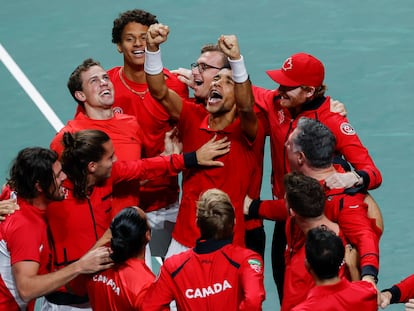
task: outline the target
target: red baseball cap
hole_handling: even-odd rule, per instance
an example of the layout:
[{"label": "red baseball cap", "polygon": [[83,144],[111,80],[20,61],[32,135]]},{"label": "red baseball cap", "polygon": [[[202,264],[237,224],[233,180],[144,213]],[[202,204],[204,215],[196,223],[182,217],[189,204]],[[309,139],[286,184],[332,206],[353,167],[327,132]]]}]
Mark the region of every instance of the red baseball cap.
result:
[{"label": "red baseball cap", "polygon": [[303,52],[294,54],[284,61],[281,69],[271,70],[266,71],[272,80],[281,85],[286,86],[310,86],[317,87],[323,85],[324,75],[324,67],[321,61],[309,54]]}]

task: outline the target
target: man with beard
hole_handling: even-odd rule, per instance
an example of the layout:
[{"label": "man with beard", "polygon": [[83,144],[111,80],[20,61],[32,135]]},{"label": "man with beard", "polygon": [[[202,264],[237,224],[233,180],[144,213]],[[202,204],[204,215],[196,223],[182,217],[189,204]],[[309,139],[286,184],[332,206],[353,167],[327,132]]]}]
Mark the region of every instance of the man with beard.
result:
[{"label": "man with beard", "polygon": [[149,88],[152,95],[164,106],[171,116],[179,121],[179,127],[184,151],[200,145],[215,135],[222,137],[228,137],[232,145],[231,151],[221,159],[224,163],[224,170],[210,169],[206,170],[197,168],[186,171],[183,175],[183,193],[176,225],[173,232],[173,239],[166,257],[194,246],[199,233],[195,223],[196,215],[196,208],[195,203],[201,193],[210,188],[218,188],[228,194],[234,205],[236,213],[236,222],[234,240],[235,244],[244,245],[244,234],[245,230],[242,206],[243,200],[243,193],[257,193],[261,181],[260,166],[264,137],[263,129],[260,124],[254,111],[254,100],[248,75],[235,36],[220,36],[219,45],[221,49],[228,57],[232,71],[228,68],[223,68],[216,74],[210,87],[209,96],[206,102],[206,107],[192,102],[186,102],[165,84],[162,72],[162,63],[159,45],[167,40],[169,28],[161,24],[155,24],[150,26],[147,36],[147,47],[145,59],[145,68]]},{"label": "man with beard", "polygon": [[[98,130],[85,130],[73,133],[67,132],[63,134],[63,140],[64,149],[61,157],[63,170],[67,174],[68,178],[63,185],[67,191],[64,201],[52,203],[47,212],[47,217],[54,246],[54,259],[55,269],[60,269],[80,257],[93,245],[97,242],[108,228],[111,221],[111,199],[113,185],[126,180],[143,180],[150,179],[160,176],[177,174],[186,167],[199,166],[222,166],[222,163],[211,159],[228,152],[229,144],[223,139],[215,141],[215,137],[205,144],[195,152],[180,154],[175,154],[133,161],[117,161],[113,144],[108,134]],[[47,296],[43,306],[41,310],[73,310],[89,308],[88,297],[71,294],[70,289],[63,288]]]},{"label": "man with beard", "polygon": [[50,292],[65,284],[80,274],[85,273],[93,273],[111,266],[109,257],[110,253],[106,247],[100,247],[88,253],[77,261],[58,271],[49,273],[51,251],[48,239],[47,226],[45,214],[48,207],[52,202],[64,200],[65,192],[62,185],[66,178],[56,153],[50,150],[38,147],[22,149],[18,154],[11,167],[7,187],[3,190],[2,197],[17,196],[17,203],[21,207],[0,224],[0,304],[3,310],[34,310],[34,299]]}]

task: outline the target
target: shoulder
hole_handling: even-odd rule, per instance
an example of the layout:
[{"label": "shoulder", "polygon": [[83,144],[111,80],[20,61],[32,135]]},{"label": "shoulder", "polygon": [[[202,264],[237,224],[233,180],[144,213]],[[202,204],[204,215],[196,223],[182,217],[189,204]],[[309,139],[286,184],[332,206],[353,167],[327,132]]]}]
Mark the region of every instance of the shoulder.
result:
[{"label": "shoulder", "polygon": [[195,255],[193,250],[189,248],[189,250],[183,252],[172,256],[166,259],[163,265],[164,269],[165,269],[170,273],[172,273],[184,265]]},{"label": "shoulder", "polygon": [[114,67],[108,70],[107,72],[111,79],[117,74],[118,74],[118,73],[122,67],[118,66]]},{"label": "shoulder", "polygon": [[263,272],[263,260],[259,254],[249,249],[239,246],[231,244],[227,246],[222,249],[224,253],[228,255],[228,259],[241,266],[249,266],[257,272]]}]

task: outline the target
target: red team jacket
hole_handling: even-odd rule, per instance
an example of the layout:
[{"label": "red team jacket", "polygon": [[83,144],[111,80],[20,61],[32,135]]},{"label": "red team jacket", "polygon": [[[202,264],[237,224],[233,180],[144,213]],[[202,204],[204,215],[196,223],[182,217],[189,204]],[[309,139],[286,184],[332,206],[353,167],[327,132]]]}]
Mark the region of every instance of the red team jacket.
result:
[{"label": "red team jacket", "polygon": [[333,310],[340,311],[358,310],[365,311],[374,311],[378,310],[377,299],[377,291],[371,283],[364,281],[351,282],[345,279],[341,279],[339,283],[333,285],[321,286],[316,286],[311,289],[305,301],[293,308],[292,311],[312,311],[316,310],[321,311],[329,311]]},{"label": "red team jacket", "polygon": [[112,185],[122,181],[127,181],[137,179],[150,179],[159,176],[176,174],[184,168],[184,155],[172,155],[172,156],[152,158],[126,162],[118,161],[113,164],[111,177],[102,185],[94,187],[88,198],[83,200],[76,199],[73,195],[73,190],[72,183],[67,179],[64,183],[67,192],[64,200],[50,203],[47,210],[47,218],[54,247],[54,259],[55,269],[59,269],[78,259],[90,249],[109,227],[111,220],[111,205]]},{"label": "red team jacket", "polygon": [[[28,303],[26,303],[20,298],[12,272],[12,265],[18,262],[25,261],[30,261],[37,262],[39,266],[38,274],[46,274],[50,268],[50,258],[51,256],[47,234],[47,227],[45,219],[45,211],[39,209],[31,205],[25,200],[21,198],[17,198],[17,204],[21,207],[2,222],[0,222],[0,310],[14,311],[23,310],[34,310],[34,300]],[[3,193],[0,199],[8,199],[10,196]],[[7,187],[6,192],[10,193]]]},{"label": "red team jacket", "polygon": [[246,310],[250,311],[261,310],[261,305],[265,298],[265,292],[263,282],[263,263],[260,255],[250,250],[231,244],[231,241],[209,241],[198,241],[195,248],[166,259],[157,280],[149,289],[143,305],[144,311],[161,310],[169,305],[172,300],[176,300],[178,309],[183,311],[224,310]]},{"label": "red team jacket", "polygon": [[264,112],[267,116],[270,129],[270,137],[272,160],[273,175],[272,179],[273,189],[273,193],[276,198],[283,198],[284,193],[283,176],[290,171],[285,143],[290,133],[294,130],[299,119],[302,116],[319,120],[329,128],[333,133],[336,139],[336,150],[339,155],[343,155],[347,161],[351,163],[360,176],[364,177],[364,181],[368,181],[364,186],[369,189],[373,189],[379,186],[382,181],[381,173],[375,165],[367,150],[362,144],[354,129],[346,118],[330,111],[330,97],[315,100],[306,104],[304,111],[294,118],[292,117],[287,109],[280,106],[280,104],[277,90],[268,90],[257,87],[253,87],[256,103]]},{"label": "red team jacket", "polygon": [[392,293],[392,297],[391,302],[392,303],[408,302],[409,299],[414,298],[414,274],[413,274],[404,279],[397,284],[393,285],[390,289],[385,289]]},{"label": "red team jacket", "polygon": [[[294,230],[299,227],[291,228],[292,223],[288,220],[287,222],[286,229],[287,242],[288,246],[285,253],[286,264],[284,286],[284,294],[282,302],[281,311],[290,311],[295,306],[305,300],[309,292],[315,285],[314,281],[311,275],[307,270],[304,263],[306,257],[304,241],[305,239],[303,235],[301,236],[290,235],[292,229]],[[339,277],[344,278],[348,277],[348,272],[343,264],[339,272]],[[347,243],[342,231],[339,231],[338,235],[341,239],[345,247]]]},{"label": "red team jacket", "polygon": [[91,306],[93,310],[106,311],[144,310],[142,304],[148,289],[155,279],[155,276],[142,259],[130,258],[125,263],[103,271],[91,276],[87,284],[87,290]]},{"label": "red team jacket", "polygon": [[[324,186],[326,199],[324,214],[332,221],[338,223],[344,235],[350,244],[357,248],[361,259],[360,263],[362,276],[368,274],[377,276],[379,268],[379,241],[381,234],[381,230],[376,226],[375,220],[367,217],[367,206],[364,202],[365,194],[357,193],[350,193],[345,189],[330,189]],[[254,207],[249,214],[254,217],[258,217],[279,221],[285,221],[288,217],[288,213],[285,200],[267,200],[261,202],[259,206]],[[338,173],[343,171],[340,166],[334,165]],[[304,239],[296,236],[295,241],[304,242]],[[303,235],[302,230],[295,230],[296,234]],[[320,181],[323,186],[325,181]]]},{"label": "red team jacket", "polygon": [[[50,145],[51,149],[57,152],[60,156],[63,151],[62,139],[64,132],[74,132],[87,129],[95,129],[103,131],[111,138],[117,158],[122,161],[136,160],[141,158],[142,131],[135,117],[127,115],[121,115],[117,114],[113,118],[105,120],[92,120],[81,112],[76,115],[74,120],[68,121],[65,127],[61,129],[53,139]],[[113,186],[112,215],[113,218],[122,208],[129,206],[139,206],[139,193],[140,183],[137,179],[130,181],[123,181]]]}]

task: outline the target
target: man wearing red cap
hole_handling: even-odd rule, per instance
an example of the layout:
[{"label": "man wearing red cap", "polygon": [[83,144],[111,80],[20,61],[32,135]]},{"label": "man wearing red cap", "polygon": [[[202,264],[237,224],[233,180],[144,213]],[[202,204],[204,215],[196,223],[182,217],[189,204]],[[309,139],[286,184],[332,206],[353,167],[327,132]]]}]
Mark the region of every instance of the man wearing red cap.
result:
[{"label": "man wearing red cap", "polygon": [[[280,69],[266,71],[270,78],[280,85],[278,89],[271,91],[260,88],[254,86],[254,94],[256,102],[264,111],[270,125],[270,136],[273,172],[273,197],[282,199],[284,195],[283,177],[290,169],[288,162],[285,143],[289,135],[296,127],[297,121],[303,116],[316,119],[323,123],[334,133],[336,140],[336,152],[338,156],[343,156],[351,163],[355,170],[343,173],[336,173],[325,179],[326,185],[331,188],[355,188],[355,191],[363,191],[376,188],[381,184],[382,180],[381,174],[346,117],[330,111],[330,97],[325,95],[326,87],[324,83],[324,67],[321,61],[311,55],[304,53],[297,53],[286,59]],[[283,268],[284,263],[283,254],[285,245],[283,225],[276,223],[274,235],[272,254],[272,262],[275,281],[278,286],[280,300],[284,294],[281,289],[283,286]],[[380,217],[380,213],[374,201],[368,196],[373,204],[369,204],[369,213],[374,207],[374,212]],[[279,246],[275,246],[275,238],[280,239]],[[370,218],[378,218],[371,214]],[[279,253],[275,248],[280,249]]]}]

